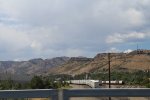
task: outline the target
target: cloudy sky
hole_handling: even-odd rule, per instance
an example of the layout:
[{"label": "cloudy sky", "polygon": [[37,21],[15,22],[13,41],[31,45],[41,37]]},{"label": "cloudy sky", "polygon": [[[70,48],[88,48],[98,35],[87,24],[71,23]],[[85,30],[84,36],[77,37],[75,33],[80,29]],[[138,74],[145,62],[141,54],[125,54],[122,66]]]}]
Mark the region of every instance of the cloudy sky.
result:
[{"label": "cloudy sky", "polygon": [[145,49],[149,49],[150,37],[150,0],[0,0],[0,60],[27,60],[33,58],[50,58],[58,56],[83,56],[92,57],[101,52],[116,51],[121,52],[136,49],[138,43],[139,48]]}]

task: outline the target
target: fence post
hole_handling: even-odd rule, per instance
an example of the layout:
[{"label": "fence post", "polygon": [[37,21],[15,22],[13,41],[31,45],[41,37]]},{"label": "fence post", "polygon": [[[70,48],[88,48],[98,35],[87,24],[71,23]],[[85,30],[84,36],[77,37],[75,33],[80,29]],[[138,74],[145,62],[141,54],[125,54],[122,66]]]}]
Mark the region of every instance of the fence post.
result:
[{"label": "fence post", "polygon": [[70,96],[68,96],[67,91],[65,88],[63,91],[62,89],[62,100],[69,100],[70,98]]},{"label": "fence post", "polygon": [[53,95],[52,95],[50,100],[59,100],[58,96],[58,92],[60,91],[56,90],[55,91]]}]

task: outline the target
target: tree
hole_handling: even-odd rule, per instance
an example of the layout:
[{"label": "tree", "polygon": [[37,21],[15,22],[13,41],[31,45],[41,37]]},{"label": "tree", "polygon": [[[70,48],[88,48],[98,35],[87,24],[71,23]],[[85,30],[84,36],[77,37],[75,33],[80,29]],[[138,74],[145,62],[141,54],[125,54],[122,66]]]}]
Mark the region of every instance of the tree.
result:
[{"label": "tree", "polygon": [[42,78],[38,76],[34,76],[31,81],[30,83],[30,87],[33,89],[43,89],[44,88],[44,84]]}]

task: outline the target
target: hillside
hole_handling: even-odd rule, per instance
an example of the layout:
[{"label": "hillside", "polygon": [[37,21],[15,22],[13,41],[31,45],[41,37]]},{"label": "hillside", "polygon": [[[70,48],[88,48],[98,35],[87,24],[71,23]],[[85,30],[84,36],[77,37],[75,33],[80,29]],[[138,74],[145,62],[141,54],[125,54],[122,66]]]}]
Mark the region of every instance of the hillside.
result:
[{"label": "hillside", "polygon": [[77,73],[75,72],[80,73],[79,71],[81,71],[79,70],[85,67],[89,64],[90,64],[90,63],[93,59],[88,60],[90,59],[88,58],[83,58],[85,59],[81,58],[71,58],[69,61],[62,65],[58,67],[52,68],[50,68],[49,73],[54,74],[68,74]]},{"label": "hillside", "polygon": [[[49,73],[54,74],[66,74],[75,75],[84,73],[95,72],[103,72],[108,71],[108,55],[105,53],[99,53],[101,54],[97,54],[94,58],[90,58],[91,59],[89,60],[85,60],[88,59],[90,59],[89,58],[85,58],[85,59],[84,61],[83,58],[70,59],[69,61],[62,65],[58,67],[52,68],[49,69]],[[124,53],[111,53],[111,71],[130,71],[143,70],[145,71],[149,69],[150,62],[150,58],[149,51],[146,50],[146,52],[143,50],[139,51],[134,51],[128,54]]]},{"label": "hillside", "polygon": [[0,72],[1,78],[12,77],[16,78],[17,75],[17,79],[20,78],[20,79],[26,76],[30,76],[42,74],[46,73],[49,68],[59,66],[67,62],[70,59],[67,57],[55,57],[57,58],[47,59],[44,60],[40,58],[36,59],[32,59],[28,61],[0,61]]}]

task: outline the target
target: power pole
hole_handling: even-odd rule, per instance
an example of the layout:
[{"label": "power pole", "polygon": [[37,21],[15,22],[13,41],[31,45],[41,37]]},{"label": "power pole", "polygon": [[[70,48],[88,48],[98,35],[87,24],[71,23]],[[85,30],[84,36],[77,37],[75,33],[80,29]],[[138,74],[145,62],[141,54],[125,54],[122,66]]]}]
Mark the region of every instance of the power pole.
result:
[{"label": "power pole", "polygon": [[[110,58],[110,53],[108,53],[108,63],[109,67],[108,65],[109,69],[109,88],[111,88],[111,80],[110,67],[110,61],[111,63]],[[109,97],[109,100],[111,100],[111,97]]]},{"label": "power pole", "polygon": [[109,71],[109,88],[111,88],[111,81],[110,68],[110,53],[108,53],[108,59]]},{"label": "power pole", "polygon": [[139,54],[139,47],[137,43],[137,54]]}]

